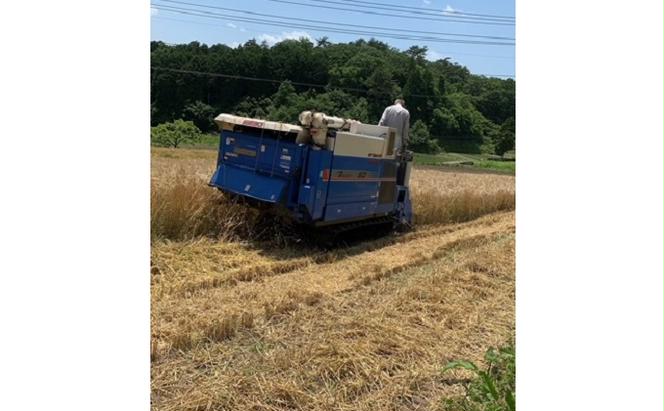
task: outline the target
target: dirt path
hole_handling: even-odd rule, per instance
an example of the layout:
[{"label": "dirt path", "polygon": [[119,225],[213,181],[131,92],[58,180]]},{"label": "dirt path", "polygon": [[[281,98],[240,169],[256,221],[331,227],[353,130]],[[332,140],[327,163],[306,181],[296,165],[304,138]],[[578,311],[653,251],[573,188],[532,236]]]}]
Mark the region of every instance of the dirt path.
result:
[{"label": "dirt path", "polygon": [[465,358],[479,360],[486,347],[503,343],[512,337],[514,322],[514,212],[504,212],[485,216],[471,222],[447,226],[430,226],[402,236],[385,238],[330,252],[307,249],[272,250],[244,244],[202,241],[155,245],[152,260],[153,408],[162,410],[189,409],[435,409],[441,399],[459,390],[458,384],[440,376],[439,370],[446,360]]}]

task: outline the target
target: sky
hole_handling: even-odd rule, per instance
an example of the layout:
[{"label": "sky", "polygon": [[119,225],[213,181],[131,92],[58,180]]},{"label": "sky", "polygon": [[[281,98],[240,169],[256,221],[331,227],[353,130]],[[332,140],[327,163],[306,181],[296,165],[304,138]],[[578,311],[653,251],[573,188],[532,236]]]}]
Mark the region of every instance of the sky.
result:
[{"label": "sky", "polygon": [[[413,45],[428,46],[428,60],[446,58],[465,66],[474,74],[495,75],[514,78],[514,45],[461,44],[407,39],[398,39],[374,35],[349,34],[326,31],[319,21],[334,22],[357,25],[362,27],[335,26],[346,29],[374,32],[378,31],[365,26],[373,26],[383,28],[396,34],[435,37],[444,37],[436,34],[414,33],[410,30],[514,38],[515,26],[479,24],[463,22],[425,20],[436,16],[424,16],[376,8],[360,9],[347,0],[283,0],[302,4],[291,4],[273,0],[177,0],[191,5],[171,3],[161,0],[151,0],[151,39],[176,44],[197,41],[208,45],[222,43],[234,47],[253,38],[260,42],[265,41],[270,45],[284,39],[305,37],[314,41],[326,35],[332,43],[346,42],[373,37],[401,50],[405,50]],[[378,4],[382,7],[408,7],[434,9],[425,13],[439,13],[442,17],[453,19],[456,12],[515,17],[514,0],[361,0]],[[205,10],[224,15],[211,18],[196,16],[155,8],[154,5],[170,7]],[[286,17],[292,20],[278,19],[233,11],[201,8],[190,4],[206,5]],[[284,21],[284,27],[245,22],[227,16]],[[362,13],[357,10],[368,10],[385,14],[405,14],[416,18],[403,18]],[[514,40],[490,40],[480,38],[476,40],[514,43]],[[470,39],[475,38],[443,36],[447,38]],[[298,24],[310,26],[306,28],[294,26]],[[328,9],[323,7],[340,8]]]}]

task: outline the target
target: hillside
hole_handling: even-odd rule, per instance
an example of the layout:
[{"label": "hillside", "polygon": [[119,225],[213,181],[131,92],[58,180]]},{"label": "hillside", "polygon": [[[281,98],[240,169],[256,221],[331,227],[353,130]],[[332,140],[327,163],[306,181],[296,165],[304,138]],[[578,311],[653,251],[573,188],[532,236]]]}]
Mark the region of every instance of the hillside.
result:
[{"label": "hillside", "polygon": [[298,113],[306,109],[312,109],[376,124],[384,108],[397,97],[403,97],[411,114],[412,141],[415,151],[434,152],[441,148],[447,151],[475,153],[502,153],[514,148],[515,114],[515,81],[511,79],[488,78],[471,74],[467,68],[447,60],[427,61],[427,47],[414,46],[403,52],[377,40],[333,44],[323,38],[315,44],[305,39],[283,41],[271,47],[252,40],[235,48],[220,44],[210,46],[196,42],[180,45],[170,45],[160,42],[151,42],[151,112],[153,125],[179,118],[193,121],[203,132],[213,128],[212,117],[221,112],[296,123]]}]

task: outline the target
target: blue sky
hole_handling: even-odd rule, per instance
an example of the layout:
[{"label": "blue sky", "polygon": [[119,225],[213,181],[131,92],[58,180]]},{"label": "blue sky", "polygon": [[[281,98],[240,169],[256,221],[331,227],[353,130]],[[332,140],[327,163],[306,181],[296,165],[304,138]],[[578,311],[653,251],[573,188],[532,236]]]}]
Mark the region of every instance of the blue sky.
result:
[{"label": "blue sky", "polygon": [[[300,3],[316,4],[342,8],[347,10],[336,10],[281,3],[268,0],[180,0],[185,2],[244,10],[293,18],[307,25],[316,26],[316,19],[341,23],[413,30],[505,37],[514,38],[514,26],[502,26],[416,19],[405,19],[387,16],[379,16],[353,12],[354,7],[339,5],[344,0],[332,0],[328,3],[317,0],[290,0]],[[151,13],[151,38],[169,43],[187,43],[193,41],[209,44],[223,43],[232,46],[236,46],[252,38],[272,44],[283,39],[305,37],[315,40],[326,35],[332,42],[347,42],[363,37],[367,39],[372,36],[337,33],[292,27],[279,27],[238,21],[231,18],[215,19],[188,15],[152,8]],[[414,45],[427,46],[429,50],[429,59],[448,57],[452,60],[468,67],[471,72],[478,74],[514,75],[514,46],[444,43],[388,38],[376,35],[374,37],[402,50]],[[363,0],[390,6],[429,8],[439,10],[443,16],[457,10],[461,12],[506,16],[515,16],[514,0],[402,0]],[[159,0],[152,0],[152,3],[172,7],[198,8],[198,7],[164,2]],[[215,13],[251,17],[241,13],[218,10],[209,10]],[[374,9],[379,13],[397,14],[392,11]],[[358,30],[371,31],[375,30],[358,28]],[[253,16],[264,20],[268,17]]]}]

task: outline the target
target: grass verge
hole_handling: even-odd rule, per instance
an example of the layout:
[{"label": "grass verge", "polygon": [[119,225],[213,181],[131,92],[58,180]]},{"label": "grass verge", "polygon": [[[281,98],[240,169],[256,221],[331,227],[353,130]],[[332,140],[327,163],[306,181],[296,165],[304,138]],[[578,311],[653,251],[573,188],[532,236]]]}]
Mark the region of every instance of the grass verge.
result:
[{"label": "grass verge", "polygon": [[443,369],[443,373],[455,369],[463,369],[472,372],[474,376],[465,386],[465,396],[447,399],[441,404],[441,411],[515,411],[515,352],[513,344],[499,349],[489,348],[485,354],[486,368],[482,369],[471,361],[461,360],[449,362]]},{"label": "grass verge", "polygon": [[436,154],[414,153],[414,160],[416,165],[442,166],[445,167],[462,167],[474,169],[485,169],[513,174],[515,173],[516,161],[504,161],[488,159],[484,155],[476,154],[446,153]]}]

